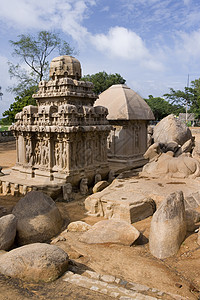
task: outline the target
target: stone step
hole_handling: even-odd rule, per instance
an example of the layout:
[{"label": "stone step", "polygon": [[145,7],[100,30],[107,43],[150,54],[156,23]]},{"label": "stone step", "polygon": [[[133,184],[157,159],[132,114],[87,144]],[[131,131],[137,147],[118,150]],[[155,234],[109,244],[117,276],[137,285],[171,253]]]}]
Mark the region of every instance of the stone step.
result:
[{"label": "stone step", "polygon": [[120,300],[149,300],[166,299],[171,300],[173,299],[184,300],[185,298],[178,295],[174,295],[160,291],[154,288],[151,288],[147,286],[140,284],[126,281],[111,275],[101,275],[93,271],[86,270],[80,274],[75,273],[78,269],[75,267],[71,267],[71,271],[65,272],[63,280],[72,284],[89,289],[94,291],[114,298]]}]

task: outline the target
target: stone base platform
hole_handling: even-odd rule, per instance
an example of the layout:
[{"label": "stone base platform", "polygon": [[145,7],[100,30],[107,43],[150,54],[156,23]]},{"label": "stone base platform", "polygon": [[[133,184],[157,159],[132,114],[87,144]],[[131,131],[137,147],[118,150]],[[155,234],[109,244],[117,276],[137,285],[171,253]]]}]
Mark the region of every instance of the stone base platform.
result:
[{"label": "stone base platform", "polygon": [[[130,223],[133,223],[146,218],[154,214],[156,207],[171,193],[182,189],[184,195],[186,208],[197,208],[200,203],[200,189],[199,191],[200,178],[192,179],[179,179],[149,178],[134,176],[134,172],[135,170],[122,173],[119,177],[114,180],[112,184],[100,192],[93,194],[86,198],[85,203],[85,207],[88,212],[88,215],[95,216],[102,216],[108,219],[124,220]],[[131,177],[131,172],[133,173]]]},{"label": "stone base platform", "polygon": [[41,191],[45,193],[53,198],[56,198],[62,191],[62,184],[56,184],[53,182],[46,179],[47,180],[40,180],[33,178],[26,178],[10,175],[8,170],[6,170],[6,174],[5,175],[0,177],[0,192],[4,195],[10,194],[14,196],[23,195],[24,195],[33,190],[36,190]]}]

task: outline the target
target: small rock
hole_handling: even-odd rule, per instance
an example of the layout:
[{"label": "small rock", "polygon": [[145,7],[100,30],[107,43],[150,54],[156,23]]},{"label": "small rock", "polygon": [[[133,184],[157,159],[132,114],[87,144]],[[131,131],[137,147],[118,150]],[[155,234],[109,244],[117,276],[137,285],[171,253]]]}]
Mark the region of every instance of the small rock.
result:
[{"label": "small rock", "polygon": [[72,222],[68,225],[67,230],[71,232],[84,232],[89,230],[92,226],[82,221],[75,221],[77,222]]},{"label": "small rock", "polygon": [[125,221],[109,220],[104,220],[99,222],[94,225],[86,232],[81,236],[80,241],[90,244],[95,244],[95,243],[99,244],[106,243],[115,243],[125,245],[130,245],[139,237],[140,233],[137,229]]},{"label": "small rock", "polygon": [[115,277],[111,275],[101,275],[101,280],[102,280],[108,283],[114,283],[115,281]]},{"label": "small rock", "polygon": [[101,191],[106,188],[109,184],[107,181],[100,181],[96,183],[93,188],[93,193],[96,193]]}]

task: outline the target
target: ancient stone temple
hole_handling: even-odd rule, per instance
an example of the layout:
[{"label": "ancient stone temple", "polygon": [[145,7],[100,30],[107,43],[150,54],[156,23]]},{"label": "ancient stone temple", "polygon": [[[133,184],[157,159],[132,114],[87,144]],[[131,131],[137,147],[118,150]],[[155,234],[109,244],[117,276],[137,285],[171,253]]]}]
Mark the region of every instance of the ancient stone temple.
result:
[{"label": "ancient stone temple", "polygon": [[99,100],[98,98],[94,105],[102,105],[106,107],[109,113],[107,117],[112,128],[108,138],[108,158],[111,168],[118,169],[123,168],[127,166],[134,167],[143,165],[146,161],[143,157],[143,155],[147,149],[147,126],[149,120],[154,120],[154,116],[148,104],[134,91],[125,85],[118,84],[112,86],[99,95]]},{"label": "ancient stone temple", "polygon": [[38,92],[33,96],[37,102],[37,106],[31,106],[24,107],[22,111],[16,115],[16,122],[11,128],[16,138],[17,148],[17,160],[16,165],[12,168],[11,175],[2,177],[4,193],[18,188],[20,193],[26,193],[22,190],[34,188],[47,187],[59,186],[66,183],[78,186],[82,180],[85,185],[92,182],[97,173],[104,177],[108,173],[109,169],[107,159],[107,137],[111,128],[106,118],[108,111],[104,106],[92,106],[97,97],[92,90],[93,86],[91,82],[80,81],[81,75],[81,67],[80,63],[76,58],[69,56],[61,56],[53,59],[50,65],[50,81],[40,81]]}]

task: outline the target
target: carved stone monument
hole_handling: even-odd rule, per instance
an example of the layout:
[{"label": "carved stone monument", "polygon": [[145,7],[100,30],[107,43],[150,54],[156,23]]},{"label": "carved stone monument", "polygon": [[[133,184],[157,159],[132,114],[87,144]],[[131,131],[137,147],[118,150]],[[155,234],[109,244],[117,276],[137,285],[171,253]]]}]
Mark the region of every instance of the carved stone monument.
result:
[{"label": "carved stone monument", "polygon": [[50,65],[50,81],[40,81],[38,92],[33,96],[37,102],[37,106],[31,106],[24,107],[22,111],[16,115],[17,122],[10,127],[16,137],[17,151],[17,161],[9,176],[4,176],[2,181],[5,181],[3,191],[8,190],[8,182],[12,190],[12,185],[19,184],[19,192],[22,193],[24,184],[29,191],[34,187],[41,189],[48,187],[52,190],[68,182],[75,186],[79,185],[82,180],[87,180],[88,184],[94,181],[95,176],[98,172],[103,178],[109,173],[109,168],[107,160],[107,137],[111,128],[106,118],[108,112],[107,108],[100,106],[92,106],[97,97],[92,91],[93,85],[91,82],[80,81],[81,75],[81,66],[79,61],[75,58],[71,56],[61,56],[53,59]]},{"label": "carved stone monument", "polygon": [[106,107],[109,113],[107,118],[112,126],[112,129],[108,138],[108,158],[111,168],[118,169],[130,166],[131,167],[142,166],[146,162],[143,157],[143,155],[147,148],[147,126],[149,120],[154,120],[154,116],[148,104],[134,91],[125,85],[117,84],[112,86],[99,95],[99,99],[95,103],[95,105],[102,105]]}]

